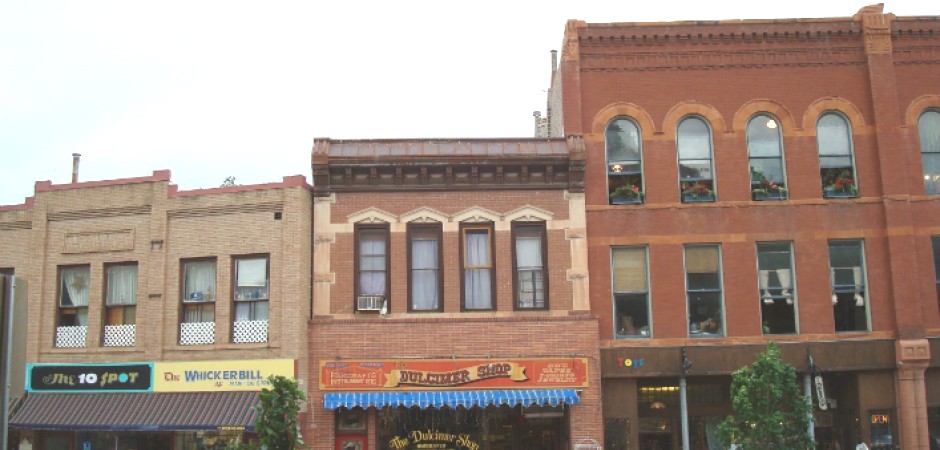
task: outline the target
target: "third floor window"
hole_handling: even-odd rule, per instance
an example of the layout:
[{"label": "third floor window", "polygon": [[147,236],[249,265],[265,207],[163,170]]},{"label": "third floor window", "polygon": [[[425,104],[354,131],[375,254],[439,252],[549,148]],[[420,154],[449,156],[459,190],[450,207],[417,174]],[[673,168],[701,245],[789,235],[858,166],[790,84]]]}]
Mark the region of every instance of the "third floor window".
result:
[{"label": "third floor window", "polygon": [[857,187],[851,129],[847,120],[842,115],[835,112],[827,112],[820,117],[817,123],[817,140],[822,188],[824,198],[853,198],[859,196],[859,191]]},{"label": "third floor window", "polygon": [[636,123],[627,118],[619,117],[611,121],[606,130],[605,140],[607,159],[609,204],[629,204],[642,203],[644,198],[642,166],[641,133]]},{"label": "third floor window", "polygon": [[713,164],[712,139],[710,127],[702,117],[696,116],[690,116],[681,120],[677,129],[677,147],[679,170],[679,180],[682,203],[697,202],[710,202],[715,201],[715,185],[713,173]]},{"label": "third floor window", "polygon": [[925,191],[926,195],[935,195],[940,194],[940,111],[936,110],[928,110],[921,115],[918,121],[919,140],[922,159],[923,172]]},{"label": "third floor window", "polygon": [[747,125],[747,140],[752,196],[753,200],[780,200],[788,198],[784,173],[783,152],[780,127],[777,120],[766,114],[758,114],[751,118]]}]

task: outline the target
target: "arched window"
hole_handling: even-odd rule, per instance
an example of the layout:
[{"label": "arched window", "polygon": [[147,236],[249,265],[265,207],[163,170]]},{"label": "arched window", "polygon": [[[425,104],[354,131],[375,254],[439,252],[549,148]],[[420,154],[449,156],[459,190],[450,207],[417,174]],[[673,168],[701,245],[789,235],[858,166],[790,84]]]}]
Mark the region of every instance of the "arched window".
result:
[{"label": "arched window", "polygon": [[922,161],[925,191],[926,195],[935,195],[940,194],[940,111],[936,110],[927,110],[920,117],[918,121],[919,140],[922,157]]},{"label": "arched window", "polygon": [[752,200],[782,200],[787,198],[787,193],[783,159],[781,132],[778,120],[766,114],[760,113],[750,119],[746,127],[752,195]]},{"label": "arched window", "polygon": [[608,188],[610,204],[629,204],[642,203],[644,196],[642,166],[641,133],[635,122],[628,118],[618,117],[611,121],[607,127],[605,134],[608,174]]},{"label": "arched window", "polygon": [[857,188],[855,168],[853,158],[852,134],[848,121],[840,114],[833,112],[827,112],[820,117],[817,123],[817,140],[821,179],[824,198],[833,198],[858,197],[859,193]]},{"label": "arched window", "polygon": [[712,155],[712,140],[710,127],[703,118],[696,116],[689,116],[680,121],[677,131],[677,147],[679,163],[680,190],[683,202],[710,202],[715,200]]}]

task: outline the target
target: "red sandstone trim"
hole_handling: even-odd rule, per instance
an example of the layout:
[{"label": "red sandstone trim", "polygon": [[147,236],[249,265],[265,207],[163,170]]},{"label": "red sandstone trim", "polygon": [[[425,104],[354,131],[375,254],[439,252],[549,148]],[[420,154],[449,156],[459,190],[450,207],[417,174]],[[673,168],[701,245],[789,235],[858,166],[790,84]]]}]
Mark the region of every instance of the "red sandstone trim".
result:
[{"label": "red sandstone trim", "polygon": [[0,205],[0,211],[28,210],[32,208],[34,204],[34,197],[27,197],[23,204],[7,205]]}]

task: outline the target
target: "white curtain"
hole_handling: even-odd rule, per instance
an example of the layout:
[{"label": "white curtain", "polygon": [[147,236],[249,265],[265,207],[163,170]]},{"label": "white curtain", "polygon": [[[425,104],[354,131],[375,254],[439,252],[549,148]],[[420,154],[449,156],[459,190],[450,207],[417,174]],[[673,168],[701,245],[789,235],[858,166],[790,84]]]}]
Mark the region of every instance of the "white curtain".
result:
[{"label": "white curtain", "polygon": [[769,298],[770,296],[768,291],[769,285],[769,280],[770,270],[759,270],[759,287],[761,291],[762,298]]},{"label": "white curtain", "polygon": [[60,305],[64,307],[87,307],[88,303],[89,275],[89,268],[67,268],[62,270],[62,281],[63,285],[62,289],[68,294],[67,298],[62,294],[61,301]]},{"label": "white curtain", "polygon": [[107,305],[131,305],[136,304],[137,282],[137,266],[112,266],[107,268]]},{"label": "white curtain", "polygon": [[782,289],[781,295],[789,295],[791,288],[792,290],[791,277],[791,269],[777,269],[776,273]]},{"label": "white curtain", "polygon": [[359,295],[366,295],[385,296],[386,276],[386,244],[384,239],[372,238],[363,233],[360,242],[360,265],[359,270],[360,286]]},{"label": "white curtain", "polygon": [[543,297],[544,288],[541,284],[543,279],[541,275],[542,268],[541,241],[541,236],[517,236],[516,241],[516,263],[518,272],[517,279],[519,285],[518,299],[526,306],[540,307],[544,306]]},{"label": "white curtain", "polygon": [[185,300],[213,301],[215,293],[216,267],[214,261],[200,261],[198,262],[189,262],[185,264]]},{"label": "white curtain", "polygon": [[439,308],[438,255],[438,243],[436,239],[413,239],[412,244],[412,268],[411,275],[413,310],[434,310]]},{"label": "white curtain", "polygon": [[240,302],[236,304],[235,321],[255,321],[268,320],[268,301],[259,301],[257,302]]},{"label": "white curtain", "polygon": [[236,300],[247,300],[268,298],[267,258],[259,258],[257,259],[242,259],[236,260]]},{"label": "white curtain", "polygon": [[471,268],[465,269],[465,308],[470,309],[492,309],[492,285],[490,263],[489,233],[466,233],[465,265],[469,267],[486,267],[484,268]]}]

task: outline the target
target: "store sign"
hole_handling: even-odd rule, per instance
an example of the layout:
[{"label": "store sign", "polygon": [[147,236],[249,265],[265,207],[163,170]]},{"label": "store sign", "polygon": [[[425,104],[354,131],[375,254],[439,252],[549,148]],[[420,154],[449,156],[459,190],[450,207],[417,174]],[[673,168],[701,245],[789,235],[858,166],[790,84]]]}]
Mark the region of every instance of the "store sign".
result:
[{"label": "store sign", "polygon": [[827,410],[828,406],[827,398],[825,393],[823,379],[821,375],[815,375],[814,380],[815,389],[817,396],[818,406],[820,410]]},{"label": "store sign", "polygon": [[871,424],[890,424],[890,415],[886,414],[871,414]]},{"label": "store sign", "polygon": [[414,390],[439,388],[458,389],[497,388],[515,388],[519,389],[542,388],[587,387],[587,358],[538,358],[534,359],[480,360],[474,359],[354,361],[320,361],[320,388],[326,390]]},{"label": "store sign", "polygon": [[79,364],[71,365],[49,364],[27,364],[27,390],[34,392],[145,392],[151,390],[152,382],[153,365],[149,363],[133,363],[129,364]]},{"label": "store sign", "polygon": [[412,431],[403,436],[399,435],[392,437],[388,443],[389,448],[397,450],[412,449],[462,450],[479,450],[481,447],[479,443],[471,439],[470,434],[459,434],[442,432],[430,429],[425,431]]},{"label": "store sign", "polygon": [[295,377],[294,359],[272,359],[270,360],[242,360],[183,362],[162,362],[153,364],[155,377],[153,390],[159,392],[195,392],[218,391],[257,391],[269,386],[268,376],[277,375],[291,378]]}]

